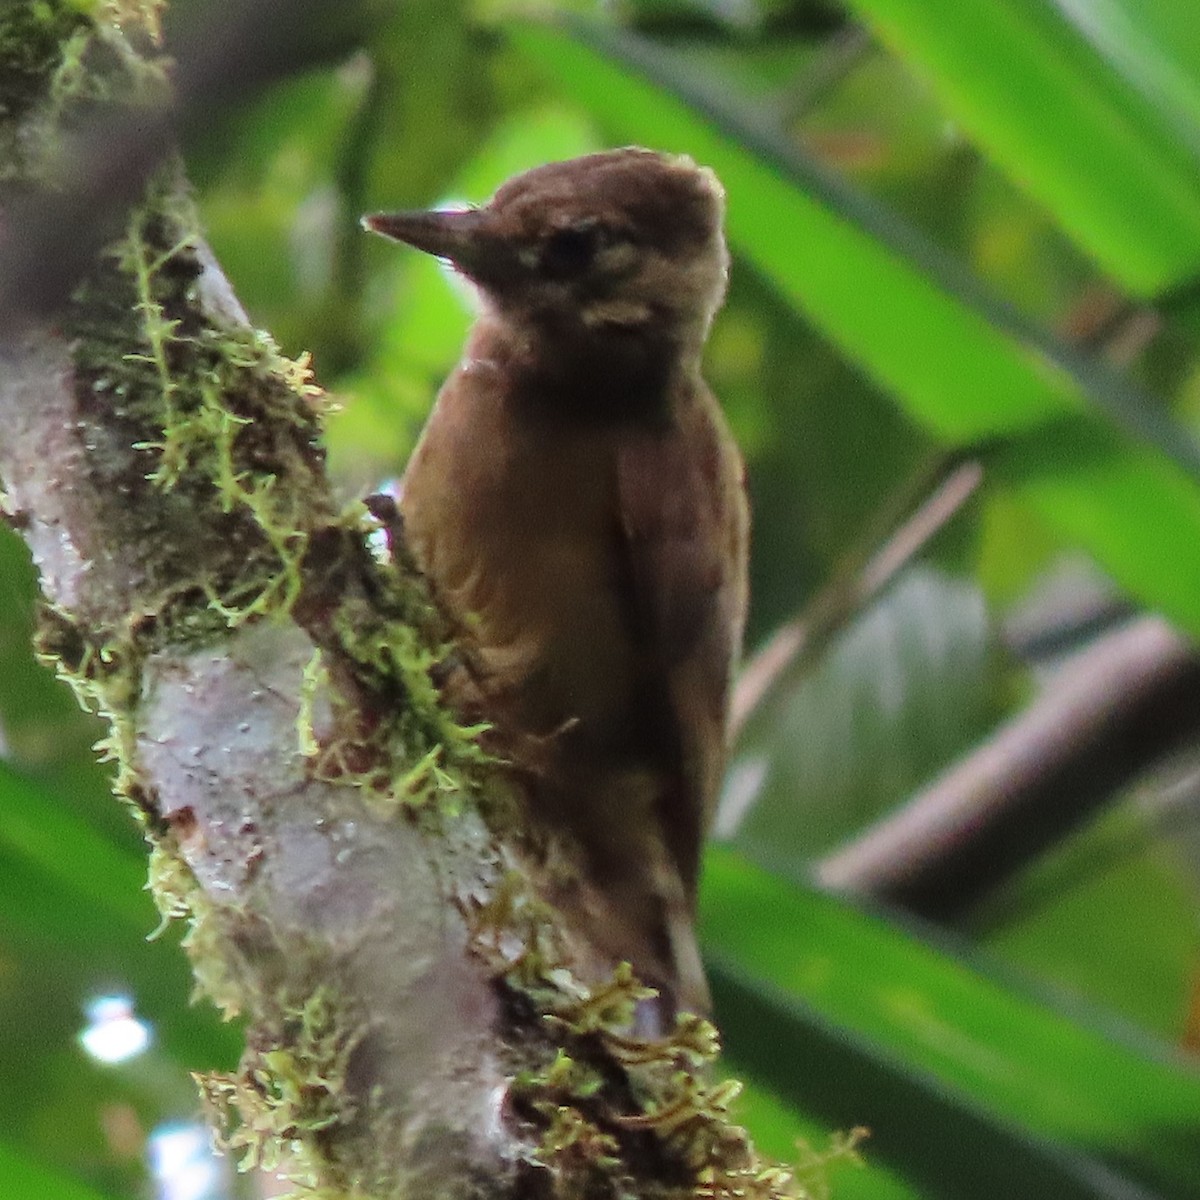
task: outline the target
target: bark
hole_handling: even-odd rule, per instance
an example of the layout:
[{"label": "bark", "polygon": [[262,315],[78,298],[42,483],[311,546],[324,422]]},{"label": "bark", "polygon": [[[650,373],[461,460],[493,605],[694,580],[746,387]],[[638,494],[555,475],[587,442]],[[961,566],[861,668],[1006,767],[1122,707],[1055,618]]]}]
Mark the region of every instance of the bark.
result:
[{"label": "bark", "polygon": [[[107,750],[119,763],[118,789],[147,831],[154,893],[165,915],[184,920],[199,992],[247,1021],[247,1047],[238,1073],[201,1080],[214,1119],[243,1165],[281,1166],[321,1197],[610,1197],[798,1195],[785,1172],[763,1164],[725,1110],[736,1086],[707,1080],[716,1035],[706,1021],[684,1017],[670,1037],[650,1043],[630,1036],[634,1006],[645,993],[627,971],[589,975],[587,949],[542,900],[524,854],[517,787],[442,705],[430,673],[447,653],[436,609],[362,504],[343,512],[332,497],[320,443],[324,400],[302,364],[288,362],[250,326],[202,239],[179,166],[143,153],[121,236],[88,259],[69,304],[48,318],[0,320],[0,469],[8,517],[32,549],[46,599],[39,648],[112,726]],[[91,131],[130,78],[154,81],[134,103],[162,92],[167,70],[155,54],[153,5],[101,5],[91,17],[72,4],[9,5],[0,18],[0,78],[27,89],[0,108],[4,178],[1,256],[18,246],[39,194],[64,196],[53,142],[84,106]],[[47,274],[76,270],[78,238]]]}]

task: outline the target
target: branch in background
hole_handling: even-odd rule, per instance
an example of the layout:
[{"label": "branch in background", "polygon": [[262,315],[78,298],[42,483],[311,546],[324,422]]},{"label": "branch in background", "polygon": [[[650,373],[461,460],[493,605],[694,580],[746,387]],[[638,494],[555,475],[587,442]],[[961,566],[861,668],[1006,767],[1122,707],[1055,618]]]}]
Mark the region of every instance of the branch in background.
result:
[{"label": "branch in background", "polygon": [[1099,639],[1056,677],[1036,700],[928,788],[815,865],[815,877],[824,887],[879,897],[923,916],[950,920],[1093,813],[1169,751],[1200,732],[1200,659],[1189,642],[1158,618],[1143,617]]},{"label": "branch in background", "polygon": [[789,83],[775,100],[774,105],[780,125],[786,128],[799,121],[826,100],[854,70],[858,68],[875,47],[867,28],[857,23],[848,23],[826,37],[812,62]]},{"label": "branch in background", "polygon": [[[123,73],[120,93],[135,104],[76,106],[70,125],[57,128],[49,188],[11,190],[5,198],[5,222],[0,228],[0,332],[56,312],[102,246],[119,235],[127,209],[139,199],[153,170],[173,149],[177,131],[211,120],[213,111],[242,100],[280,79],[342,55],[353,46],[354,23],[366,24],[366,7],[358,3],[342,6],[332,27],[329,6],[313,0],[195,0],[168,14],[168,45],[172,66],[168,89],[162,63],[154,63],[147,50],[161,32],[132,21],[104,30],[105,51],[117,60]],[[13,3],[0,17],[13,25],[23,4]],[[47,20],[60,19],[53,5],[46,7]],[[35,136],[28,144],[36,154],[42,145]],[[86,69],[81,52],[74,69]]]},{"label": "branch in background", "polygon": [[[1076,714],[1069,707],[1080,694],[1067,680],[1050,688],[1033,706],[926,790],[816,864],[815,877],[825,886],[887,900],[928,918],[952,919],[1106,804],[1113,795],[1150,768],[1164,754],[1200,731],[1200,706],[1192,702],[1187,683],[1200,680],[1200,658],[1192,658],[1183,639],[1163,628],[1160,633],[1173,644],[1168,648],[1148,637],[1129,645],[1129,630],[1101,637],[1079,663],[1080,670],[1094,670],[1115,695],[1109,710],[1102,691]],[[743,669],[734,693],[732,726],[735,737],[785,679],[796,681],[809,671],[831,640],[907,566],[977,490],[983,475],[977,463],[965,463],[940,482],[870,560],[860,550],[850,553],[834,578],[799,617],[781,626]],[[1106,295],[1083,302],[1065,332],[1116,366],[1129,366],[1162,328],[1160,311]],[[1098,626],[1124,614],[1124,606],[1108,606],[1097,615]],[[895,500],[883,508],[884,520],[898,508]],[[1124,666],[1132,673],[1127,687],[1119,675]],[[869,534],[862,546],[878,544]]]},{"label": "branch in background", "polygon": [[[885,506],[877,525],[884,525],[885,538],[872,529],[858,548],[845,557],[830,583],[810,603],[803,614],[781,626],[748,661],[737,679],[731,709],[730,737],[735,739],[749,720],[785,682],[794,682],[801,677],[837,634],[908,566],[974,495],[983,481],[983,467],[976,461],[962,462],[960,456],[937,460],[932,470],[921,470],[916,481],[903,487],[893,501]],[[913,494],[922,498],[918,508],[912,512]]]}]

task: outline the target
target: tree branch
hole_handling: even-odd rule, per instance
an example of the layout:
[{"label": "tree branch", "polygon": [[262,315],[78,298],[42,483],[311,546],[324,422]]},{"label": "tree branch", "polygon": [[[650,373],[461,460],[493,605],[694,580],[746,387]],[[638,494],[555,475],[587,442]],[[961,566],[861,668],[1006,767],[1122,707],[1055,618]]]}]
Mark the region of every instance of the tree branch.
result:
[{"label": "tree branch", "polygon": [[816,879],[827,888],[874,895],[930,918],[949,919],[1102,805],[1121,787],[1200,729],[1200,661],[1190,643],[1159,618],[1143,617],[1097,640],[1032,703],[933,784],[814,865]]},{"label": "tree branch", "polygon": [[[47,603],[39,645],[88,705],[107,715],[120,792],[143,823],[151,849],[151,886],[165,917],[182,918],[200,992],[249,1023],[239,1071],[201,1081],[215,1119],[244,1166],[280,1166],[320,1198],[416,1196],[496,1198],[744,1196],[756,1200],[797,1196],[786,1172],[763,1164],[725,1110],[737,1086],[707,1080],[717,1041],[708,1022],[683,1016],[669,1037],[650,1042],[631,1035],[635,1006],[648,995],[626,968],[613,972],[540,896],[539,877],[526,852],[519,786],[442,704],[430,675],[447,652],[440,618],[402,559],[376,549],[380,528],[361,505],[345,513],[333,501],[320,441],[325,402],[303,365],[284,360],[266,336],[251,329],[201,237],[180,170],[168,162],[124,216],[122,236],[92,257],[53,322],[29,320],[0,343],[0,459],[7,515],[34,553]],[[89,70],[128,71],[130,15],[123,30],[41,2],[19,7],[22,22],[67,20],[58,56],[46,54],[40,93],[22,107],[5,146],[60,136],[64,55],[72,52],[80,96],[121,94]],[[11,5],[0,22],[0,70],[18,32]],[[9,245],[20,243],[27,203],[5,211]],[[37,198],[47,181],[16,161],[25,196]],[[85,238],[47,269],[72,278]],[[128,193],[117,183],[98,211],[122,211]],[[94,195],[92,175],[78,191],[63,193],[72,205]]]}]

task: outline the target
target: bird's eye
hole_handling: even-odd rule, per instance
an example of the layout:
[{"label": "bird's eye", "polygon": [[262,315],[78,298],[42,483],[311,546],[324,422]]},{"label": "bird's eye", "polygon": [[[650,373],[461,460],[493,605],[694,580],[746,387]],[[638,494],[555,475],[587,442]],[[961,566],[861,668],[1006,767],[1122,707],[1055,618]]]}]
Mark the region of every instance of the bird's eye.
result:
[{"label": "bird's eye", "polygon": [[543,273],[551,278],[564,279],[579,275],[591,266],[601,243],[601,232],[599,227],[592,225],[570,227],[558,230],[547,238],[543,246],[540,264]]}]

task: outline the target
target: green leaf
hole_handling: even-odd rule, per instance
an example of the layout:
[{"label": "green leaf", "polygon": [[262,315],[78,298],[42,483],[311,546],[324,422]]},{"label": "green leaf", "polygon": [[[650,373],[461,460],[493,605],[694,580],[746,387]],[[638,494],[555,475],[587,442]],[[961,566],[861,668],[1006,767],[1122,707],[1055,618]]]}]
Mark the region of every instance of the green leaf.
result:
[{"label": "green leaf", "polygon": [[134,845],[126,815],[111,803],[110,769],[98,764],[93,745],[105,730],[102,720],[82,710],[69,688],[49,667],[36,661],[32,645],[38,597],[36,573],[28,547],[12,529],[0,527],[0,719],[8,762],[37,780],[44,789],[60,798],[58,806],[85,815],[89,822]]},{"label": "green leaf", "polygon": [[1181,139],[1195,147],[1200,143],[1200,27],[1192,0],[1106,0],[1101,4],[1090,0],[1060,0],[1059,11],[1100,54],[1107,59],[1126,81],[1150,100]]},{"label": "green leaf", "polygon": [[1200,931],[1195,920],[1196,892],[1183,864],[1195,858],[1189,838],[1175,856],[1168,850],[1167,835],[1172,818],[1185,828],[1192,814],[1185,807],[1173,812],[1161,801],[1148,805],[1149,792],[1141,790],[1044,856],[969,917],[971,934],[999,960],[1044,978],[1073,994],[1090,996],[1166,1038],[1178,1039],[1200,959]]},{"label": "green leaf", "polygon": [[1086,546],[1128,591],[1197,633],[1200,627],[1200,459],[1195,444],[1123,380],[1023,322],[895,216],[829,176],[777,132],[731,105],[727,95],[687,74],[675,58],[638,40],[587,26],[514,25],[509,35],[620,141],[640,140],[691,154],[716,169],[729,194],[729,232],[734,249],[904,405],[913,416],[947,444],[1020,437],[1018,449],[997,456],[994,472],[1063,535]]},{"label": "green leaf", "polygon": [[[1190,113],[1172,106],[1195,104],[1194,81],[1159,53],[1143,20],[1120,19],[1111,5],[1077,1],[1059,6],[1040,0],[854,0],[854,4],[889,45],[928,76],[946,106],[1009,174],[1049,208],[1078,243],[1127,287],[1145,296],[1187,280],[1200,268],[1200,158],[1179,129]],[[1108,50],[1122,52],[1106,61],[1060,10],[1076,11]],[[1159,3],[1160,31],[1174,35],[1181,22],[1171,6]],[[1194,44],[1195,9],[1190,5],[1192,36]]]},{"label": "green leaf", "polygon": [[148,931],[153,928],[154,908],[145,892],[146,869],[144,861],[115,846],[65,809],[56,797],[0,760],[0,856],[17,857],[126,924]]},{"label": "green leaf", "polygon": [[0,1142],[0,1178],[3,1182],[5,1197],[45,1200],[104,1200],[103,1195],[70,1178],[41,1165],[28,1158],[17,1150]]},{"label": "green leaf", "polygon": [[908,571],[841,634],[815,664],[807,664],[799,681],[785,673],[778,686],[778,699],[754,715],[740,740],[730,779],[761,777],[761,786],[738,795],[733,787],[718,811],[717,836],[734,838],[750,854],[758,846],[801,860],[819,854],[899,802],[988,730],[998,714],[991,698],[996,686],[991,649],[992,632],[981,591],[967,582],[920,565]]},{"label": "green leaf", "polygon": [[[983,1137],[998,1171],[1007,1154],[1030,1154],[1041,1170],[1079,1181],[1091,1156],[1172,1196],[1190,1192],[1200,1179],[1200,1143],[1185,1134],[1200,1111],[1200,1071],[1149,1039],[1138,1039],[1114,1023],[1110,1029],[1083,1009],[1068,1014],[1026,996],[1005,981],[991,977],[945,945],[938,947],[812,889],[783,882],[724,849],[714,848],[706,859],[702,932],[707,957],[715,964],[714,986],[732,1055],[787,1098],[833,1122],[871,1124],[905,1174],[925,1169],[903,1157],[915,1153],[928,1165],[940,1155],[968,1177]],[[1018,1187],[1010,1193],[999,1187],[986,1194],[1045,1195],[1089,1194]],[[985,1194],[971,1188],[951,1195]]]},{"label": "green leaf", "polygon": [[1200,489],[1149,449],[1122,439],[1114,430],[1078,416],[1045,425],[1038,433],[1014,440],[998,451],[992,463],[996,476],[1012,487],[1021,500],[1035,508],[1057,532],[1089,549],[1108,571],[1137,598],[1167,614],[1194,633],[1200,632]]},{"label": "green leaf", "polygon": [[[53,963],[56,998],[77,1006],[89,992],[121,981],[133,991],[140,1010],[160,1024],[161,1040],[178,1059],[190,1066],[235,1061],[241,1039],[235,1029],[220,1024],[212,1008],[188,1009],[184,1005],[191,984],[190,973],[174,932],[151,944],[146,940],[160,920],[146,888],[146,860],[113,844],[63,807],[60,799],[0,761],[0,947],[18,951],[12,970],[19,981],[26,972],[41,987],[46,967]],[[12,1053],[30,1067],[36,1064],[15,1045],[0,1050],[0,1069]],[[50,1005],[42,1005],[48,1020],[62,1015]]]},{"label": "green leaf", "polygon": [[783,1094],[834,1122],[866,1124],[873,1134],[866,1151],[926,1200],[984,1196],[1052,1197],[1056,1200],[1150,1200],[1152,1194],[1090,1155],[1051,1143],[987,1112],[970,1099],[928,1077],[917,1065],[898,1061],[867,1040],[832,1025],[780,991],[719,959],[709,962],[713,991],[725,1036],[744,1067],[779,1088]]}]

